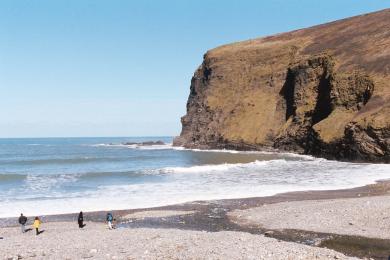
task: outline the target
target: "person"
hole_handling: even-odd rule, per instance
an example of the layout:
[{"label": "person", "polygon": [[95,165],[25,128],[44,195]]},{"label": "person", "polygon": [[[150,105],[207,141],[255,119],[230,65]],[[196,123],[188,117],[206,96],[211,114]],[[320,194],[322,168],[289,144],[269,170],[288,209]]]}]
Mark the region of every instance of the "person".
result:
[{"label": "person", "polygon": [[115,217],[112,222],[112,228],[115,229],[116,229],[117,221]]},{"label": "person", "polygon": [[25,227],[25,226],[27,222],[27,217],[26,217],[21,213],[20,217],[19,218],[19,224],[21,225],[21,229],[22,233],[25,233],[26,232]]},{"label": "person", "polygon": [[113,223],[112,225],[113,217],[112,213],[107,213],[106,219],[108,226],[108,227],[110,230],[113,229]]},{"label": "person", "polygon": [[84,221],[83,217],[83,213],[81,210],[78,217],[78,222],[79,228],[83,228],[85,226],[83,222]]},{"label": "person", "polygon": [[41,222],[39,218],[40,217],[35,217],[34,224],[33,222],[33,227],[34,227],[36,231],[36,235],[39,235],[40,234],[39,230],[40,224],[41,226]]}]

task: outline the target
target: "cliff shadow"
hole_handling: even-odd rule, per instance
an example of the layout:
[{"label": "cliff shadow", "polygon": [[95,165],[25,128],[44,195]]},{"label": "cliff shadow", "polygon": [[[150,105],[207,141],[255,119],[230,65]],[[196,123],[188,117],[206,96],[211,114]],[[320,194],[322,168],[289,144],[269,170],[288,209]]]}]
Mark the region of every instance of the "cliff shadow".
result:
[{"label": "cliff shadow", "polygon": [[317,99],[316,104],[313,115],[312,116],[312,125],[314,125],[319,122],[328,117],[331,113],[333,109],[332,107],[331,100],[331,89],[332,89],[330,77],[325,74],[327,73],[324,73],[321,77],[319,82],[318,89]]},{"label": "cliff shadow", "polygon": [[285,120],[287,121],[291,116],[295,116],[296,107],[294,101],[295,81],[295,75],[291,69],[289,68],[287,71],[285,82],[281,89],[279,93],[279,95],[283,97],[285,105],[284,110],[285,108]]}]

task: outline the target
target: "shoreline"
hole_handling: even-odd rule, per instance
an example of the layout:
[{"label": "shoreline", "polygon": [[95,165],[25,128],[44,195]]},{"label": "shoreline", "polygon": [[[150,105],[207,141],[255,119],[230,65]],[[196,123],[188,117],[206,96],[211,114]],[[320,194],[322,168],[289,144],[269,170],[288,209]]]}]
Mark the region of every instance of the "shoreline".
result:
[{"label": "shoreline", "polygon": [[[320,200],[329,201],[343,199],[364,198],[390,195],[390,180],[381,180],[376,183],[350,189],[315,191],[302,191],[282,193],[271,196],[220,200],[198,201],[152,208],[117,210],[112,211],[118,223],[118,230],[149,230],[165,232],[164,230],[175,230],[185,232],[206,232],[210,234],[217,234],[223,232],[235,232],[261,236],[286,242],[319,248],[326,248],[333,249],[348,256],[357,257],[370,257],[377,259],[390,255],[390,239],[364,237],[332,233],[331,228],[328,233],[299,229],[290,229],[268,228],[261,225],[248,225],[236,222],[231,216],[233,212],[255,209],[266,205],[285,203],[304,203],[310,201]],[[43,223],[42,228],[60,225],[60,226],[69,225],[75,229],[77,225],[77,212],[76,213],[42,216]],[[97,211],[93,212],[84,212],[84,218],[88,227],[98,227],[104,230],[105,215],[107,211]],[[16,218],[1,218],[0,223],[1,230],[19,230]],[[369,246],[369,251],[365,250]]]},{"label": "shoreline", "polygon": [[[260,206],[264,204],[272,204],[293,201],[318,200],[364,197],[373,196],[380,196],[390,194],[390,179],[376,181],[376,183],[353,188],[332,190],[317,190],[295,191],[279,193],[270,196],[237,198],[229,199],[202,200],[179,203],[162,206],[131,209],[111,210],[102,210],[83,212],[89,221],[98,222],[105,222],[104,217],[107,212],[112,212],[118,217],[138,212],[143,212],[159,210],[189,210],[202,211],[206,208],[212,205],[220,205],[229,211],[246,209]],[[71,221],[75,221],[79,212],[70,212],[68,213],[40,215],[46,222]],[[17,226],[17,217],[5,217],[0,219],[0,228],[7,227]],[[34,216],[27,216],[30,222]]]},{"label": "shoreline", "polygon": [[[341,183],[323,183],[319,182],[312,185],[303,185],[291,183],[275,190],[273,187],[269,189],[257,187],[259,189],[255,191],[240,190],[237,194],[233,191],[216,193],[211,195],[199,193],[195,193],[183,198],[175,196],[166,198],[162,200],[158,195],[156,200],[146,200],[142,197],[133,203],[129,203],[129,199],[125,200],[117,200],[117,196],[103,202],[96,200],[87,201],[93,197],[84,197],[83,203],[76,201],[77,197],[64,198],[41,200],[42,204],[29,199],[24,201],[20,200],[12,202],[5,202],[6,209],[9,205],[10,211],[3,211],[0,217],[0,227],[4,225],[5,219],[18,216],[22,212],[30,216],[48,216],[46,217],[76,214],[75,211],[82,210],[89,213],[130,210],[139,210],[172,206],[190,203],[194,201],[214,201],[237,200],[245,198],[258,198],[278,196],[280,194],[311,191],[329,191],[351,189],[368,185],[374,184],[384,178],[388,178],[388,167],[380,168],[375,168],[374,164],[368,163],[335,161],[333,162],[348,163],[356,168],[361,166],[353,166],[353,164],[366,165],[369,170],[376,173],[373,176],[369,174],[364,178],[355,178],[341,179]],[[233,168],[241,164],[248,167],[262,165],[262,163],[275,163],[290,161],[287,157],[303,159],[309,163],[324,162],[329,163],[333,160],[287,151],[276,150],[268,151],[263,149],[250,151],[246,150],[213,150],[193,149],[182,147],[173,146],[172,143],[163,143],[174,150],[187,150],[192,152],[233,153],[274,155],[276,157],[243,162],[239,161],[215,164],[207,164],[184,166],[177,166],[157,168],[156,171],[171,172],[179,172],[183,169],[193,171],[210,167],[215,168],[219,171],[219,166]],[[97,144],[97,146],[118,146],[115,144],[110,143],[108,144]],[[88,172],[85,174],[80,174],[81,178],[85,176],[93,175]],[[119,146],[133,146],[129,143],[124,143]],[[66,210],[64,207],[55,208],[60,204],[66,206]],[[112,206],[113,200],[117,206]],[[129,204],[133,207],[128,208]],[[157,145],[150,145],[154,147]]]}]

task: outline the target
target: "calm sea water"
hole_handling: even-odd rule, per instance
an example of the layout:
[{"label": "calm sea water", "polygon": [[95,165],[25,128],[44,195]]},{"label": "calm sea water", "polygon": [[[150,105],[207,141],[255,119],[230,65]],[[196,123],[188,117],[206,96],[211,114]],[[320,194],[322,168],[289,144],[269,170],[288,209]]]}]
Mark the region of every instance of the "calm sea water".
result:
[{"label": "calm sea water", "polygon": [[[316,190],[350,188],[367,184],[390,177],[390,165],[380,164],[358,164],[338,162],[291,154],[250,152],[188,150],[171,146],[172,137],[133,138],[82,138],[0,139],[0,217],[18,216],[22,212],[28,215],[39,215],[99,210],[136,208],[158,206],[197,200],[207,200],[271,195],[282,192],[304,190]],[[158,141],[165,141],[165,145],[151,146],[121,145],[126,142]]]}]

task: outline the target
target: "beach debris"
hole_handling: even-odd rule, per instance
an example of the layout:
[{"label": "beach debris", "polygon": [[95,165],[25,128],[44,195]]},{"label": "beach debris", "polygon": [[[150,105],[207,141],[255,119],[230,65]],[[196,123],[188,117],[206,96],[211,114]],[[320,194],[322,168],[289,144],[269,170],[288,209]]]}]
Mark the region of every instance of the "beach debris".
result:
[{"label": "beach debris", "polygon": [[270,236],[274,234],[274,231],[270,230],[265,232],[264,233],[265,236]]}]

